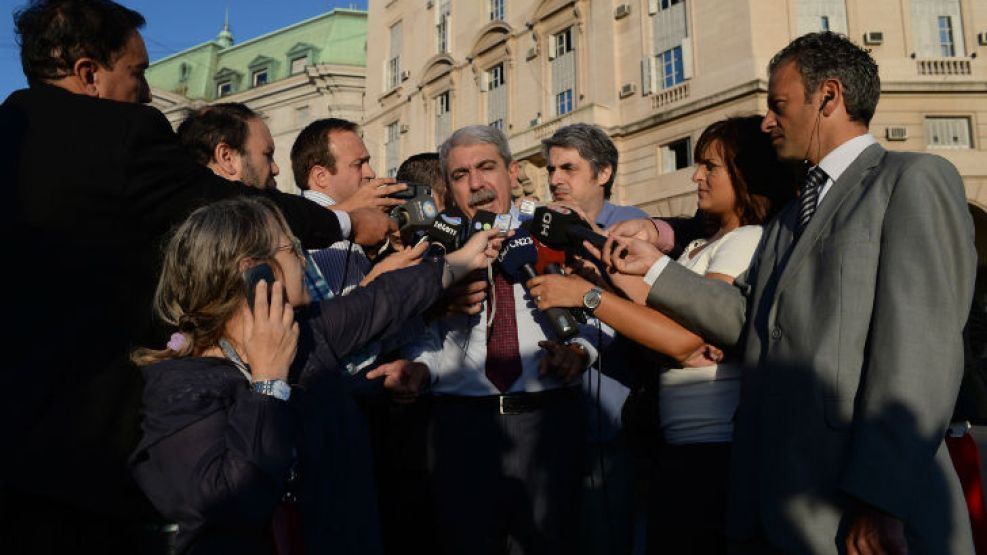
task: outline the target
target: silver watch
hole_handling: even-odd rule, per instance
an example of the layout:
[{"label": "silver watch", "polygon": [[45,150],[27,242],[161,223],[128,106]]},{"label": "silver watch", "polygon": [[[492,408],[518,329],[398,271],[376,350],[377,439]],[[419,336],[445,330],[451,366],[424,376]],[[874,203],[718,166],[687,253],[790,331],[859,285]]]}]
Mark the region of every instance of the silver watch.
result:
[{"label": "silver watch", "polygon": [[600,305],[603,290],[598,287],[593,287],[583,295],[583,305],[591,313]]},{"label": "silver watch", "polygon": [[265,380],[253,382],[252,387],[255,392],[265,395],[271,396],[283,401],[287,401],[290,398],[291,388],[284,380],[276,379],[274,380]]}]

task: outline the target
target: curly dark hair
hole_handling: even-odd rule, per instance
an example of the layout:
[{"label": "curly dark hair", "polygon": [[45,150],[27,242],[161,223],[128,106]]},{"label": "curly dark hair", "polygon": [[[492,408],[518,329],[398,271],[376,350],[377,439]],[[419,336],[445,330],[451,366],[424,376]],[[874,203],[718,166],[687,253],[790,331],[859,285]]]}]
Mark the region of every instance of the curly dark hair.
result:
[{"label": "curly dark hair", "polygon": [[[706,128],[700,136],[694,150],[694,158],[698,164],[703,162],[710,148],[718,147],[734,189],[740,218],[740,225],[764,225],[778,210],[795,197],[798,182],[790,167],[778,160],[768,135],[760,131],[761,116],[751,115],[727,118],[716,122]],[[707,217],[706,222],[714,233],[719,226],[719,222]]]},{"label": "curly dark hair", "polygon": [[70,74],[79,58],[88,57],[105,67],[111,67],[133,33],[145,24],[145,19],[141,14],[109,0],[36,0],[14,14],[14,21],[20,47],[22,68],[29,84],[36,84],[45,80],[62,78]]},{"label": "curly dark hair", "polygon": [[807,34],[795,39],[771,59],[768,69],[770,75],[783,63],[793,60],[802,78],[807,102],[826,79],[836,79],[842,83],[845,107],[850,118],[868,125],[875,112],[880,95],[880,81],[877,64],[867,51],[856,45],[843,35],[827,31]]}]

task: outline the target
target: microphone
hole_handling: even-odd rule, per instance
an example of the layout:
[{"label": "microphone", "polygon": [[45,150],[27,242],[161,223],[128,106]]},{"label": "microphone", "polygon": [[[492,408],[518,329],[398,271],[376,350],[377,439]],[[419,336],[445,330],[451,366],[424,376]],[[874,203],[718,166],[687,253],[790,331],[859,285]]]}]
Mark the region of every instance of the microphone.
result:
[{"label": "microphone", "polygon": [[463,218],[451,212],[443,212],[438,214],[427,231],[426,237],[431,244],[426,254],[433,256],[442,255],[460,248],[462,241],[462,236],[464,229]]},{"label": "microphone", "polygon": [[511,216],[509,213],[505,214],[497,214],[483,210],[478,210],[472,219],[468,235],[471,235],[479,231],[483,231],[497,228],[501,234],[506,234],[510,231],[511,223]]},{"label": "microphone", "polygon": [[532,219],[528,224],[532,235],[549,247],[559,249],[569,249],[581,247],[584,240],[598,248],[602,248],[606,241],[606,237],[593,232],[588,223],[584,221],[574,212],[563,207],[554,207],[542,206],[535,209]]},{"label": "microphone", "polygon": [[[519,228],[513,237],[506,241],[498,257],[498,261],[502,271],[515,282],[523,282],[538,275],[534,267],[539,262],[539,251],[536,245],[536,240],[525,230]],[[559,340],[568,339],[576,335],[578,331],[576,319],[568,309],[556,307],[542,311],[554,333]]]}]

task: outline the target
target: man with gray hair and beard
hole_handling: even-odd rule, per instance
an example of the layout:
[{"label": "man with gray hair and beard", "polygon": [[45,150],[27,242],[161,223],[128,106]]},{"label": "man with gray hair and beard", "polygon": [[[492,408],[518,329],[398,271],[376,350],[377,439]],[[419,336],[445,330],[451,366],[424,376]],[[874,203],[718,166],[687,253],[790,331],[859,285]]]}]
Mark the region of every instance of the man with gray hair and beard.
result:
[{"label": "man with gray hair and beard", "polygon": [[[596,338],[597,329],[585,326],[570,342],[558,342],[546,335],[547,324],[520,283],[512,283],[496,266],[484,300],[473,307],[474,314],[454,313],[436,321],[414,347],[412,357],[429,368],[434,399],[429,434],[429,468],[436,508],[439,540],[443,553],[572,553],[577,534],[567,533],[578,520],[578,506],[584,437],[579,378],[597,354],[589,338]],[[440,147],[440,162],[453,200],[469,221],[481,210],[499,214],[512,213],[515,228],[517,212],[511,201],[511,187],[519,173],[502,132],[489,126],[469,126],[458,130]]]}]

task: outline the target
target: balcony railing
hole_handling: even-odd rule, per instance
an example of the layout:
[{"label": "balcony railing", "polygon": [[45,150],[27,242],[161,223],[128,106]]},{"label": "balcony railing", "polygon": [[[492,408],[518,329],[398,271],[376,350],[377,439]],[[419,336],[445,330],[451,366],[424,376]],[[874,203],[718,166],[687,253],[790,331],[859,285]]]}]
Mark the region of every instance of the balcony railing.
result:
[{"label": "balcony railing", "polygon": [[688,97],[690,93],[690,85],[688,81],[674,87],[655,93],[652,97],[652,108],[657,109],[662,107],[684,99]]},{"label": "balcony railing", "polygon": [[952,58],[944,58],[938,59],[916,60],[918,75],[940,76],[959,75],[971,75],[971,64],[968,59]]}]

